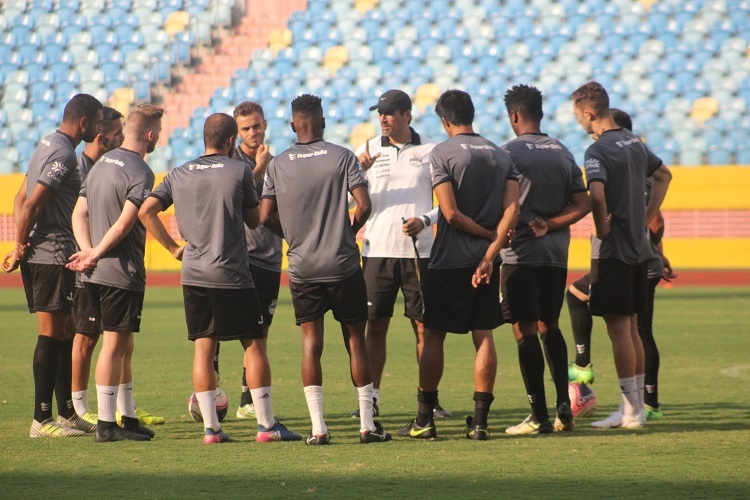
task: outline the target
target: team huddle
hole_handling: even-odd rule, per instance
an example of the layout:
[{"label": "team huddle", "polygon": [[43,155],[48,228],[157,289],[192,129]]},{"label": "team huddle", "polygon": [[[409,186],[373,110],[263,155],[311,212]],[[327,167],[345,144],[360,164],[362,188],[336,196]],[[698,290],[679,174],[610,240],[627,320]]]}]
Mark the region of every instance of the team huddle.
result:
[{"label": "team huddle", "polygon": [[[412,101],[402,90],[389,90],[369,109],[378,113],[382,134],[364,143],[356,153],[324,140],[325,122],[321,98],[304,93],[290,103],[297,143],[273,158],[263,140],[267,124],[260,105],[244,101],[230,114],[209,115],[204,124],[204,154],[169,172],[159,186],[144,159],[160,139],[162,108],[140,104],[129,113],[123,130],[121,115],[85,93],[74,96],[65,108],[61,128],[41,140],[30,161],[27,175],[15,199],[16,247],[2,262],[7,273],[20,267],[30,312],[36,313],[39,334],[34,355],[35,407],[30,437],[66,437],[93,434],[97,442],[152,439],[151,425],[165,421],[137,407],[133,395],[133,333],[140,329],[146,277],[144,255],[147,231],[182,264],[181,274],[188,338],[194,343],[193,398],[204,424],[204,444],[227,442],[217,410],[219,342],[239,340],[244,349],[242,392],[237,418],[257,418],[256,442],[304,440],[307,445],[326,445],[332,440],[323,415],[322,357],[325,315],[330,309],[342,328],[358,404],[351,416],[360,420],[360,443],[383,443],[393,438],[376,419],[386,406],[381,396],[387,333],[400,288],[415,337],[419,378],[417,416],[395,433],[402,438],[436,439],[435,419],[452,417],[439,401],[446,333],[471,334],[474,345],[474,414],[466,418],[466,438],[487,441],[497,364],[493,329],[511,323],[531,413],[524,421],[505,430],[509,434],[540,434],[574,430],[575,416],[569,393],[569,380],[593,383],[590,353],[591,314],[604,317],[612,345],[623,400],[620,409],[593,427],[641,429],[648,417],[661,417],[655,387],[658,356],[650,329],[655,283],[672,272],[659,246],[663,228],[659,211],[672,174],[632,131],[627,114],[610,108],[606,89],[592,81],[572,93],[578,124],[596,140],[584,157],[588,191],[574,157],[561,142],[541,132],[542,93],[534,87],[519,84],[506,91],[505,102],[516,138],[500,147],[473,131],[474,107],[469,93],[453,89],[442,94],[434,107],[449,138],[438,144],[411,128]],[[283,238],[288,243],[288,273],[295,319],[302,332],[302,379],[312,427],[305,439],[274,417],[267,339],[279,294]],[[575,284],[567,292],[578,356],[569,364],[566,343],[558,322],[566,291],[570,226],[593,213],[592,266],[587,285]],[[87,389],[93,349],[100,336],[104,339],[95,370],[98,413],[89,410]],[[556,396],[553,424],[544,391],[545,357],[554,381]],[[174,240],[158,214],[173,206],[181,241]],[[78,159],[75,148],[82,140],[89,144]],[[57,401],[58,419],[52,417],[53,393]],[[364,228],[361,253],[355,237]]]}]

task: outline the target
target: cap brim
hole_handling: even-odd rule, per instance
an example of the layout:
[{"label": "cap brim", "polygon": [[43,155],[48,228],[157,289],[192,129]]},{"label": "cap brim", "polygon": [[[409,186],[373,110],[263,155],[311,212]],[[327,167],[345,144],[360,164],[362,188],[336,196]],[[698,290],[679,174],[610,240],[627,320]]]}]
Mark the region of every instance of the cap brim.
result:
[{"label": "cap brim", "polygon": [[374,110],[378,109],[378,104],[374,105],[369,108],[370,111],[374,111]]}]

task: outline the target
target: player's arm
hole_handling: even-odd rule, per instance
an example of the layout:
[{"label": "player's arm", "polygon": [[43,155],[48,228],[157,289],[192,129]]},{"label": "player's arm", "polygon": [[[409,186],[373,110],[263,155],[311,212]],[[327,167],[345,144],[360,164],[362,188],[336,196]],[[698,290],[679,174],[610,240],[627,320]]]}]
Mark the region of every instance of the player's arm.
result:
[{"label": "player's arm", "polygon": [[268,165],[273,157],[270,153],[270,148],[267,144],[263,143],[258,148],[255,158],[255,166],[253,169],[253,177],[256,185],[263,182],[263,178],[265,174]]},{"label": "player's arm", "polygon": [[426,228],[432,225],[437,219],[439,211],[439,206],[436,206],[427,213],[420,216],[407,219],[403,225],[402,230],[406,235],[412,237],[416,236]]},{"label": "player's arm", "polygon": [[483,258],[478,265],[472,278],[472,285],[476,287],[483,283],[489,284],[495,260],[499,254],[500,250],[506,245],[509,233],[516,225],[520,216],[519,189],[519,184],[517,180],[513,179],[506,180],[503,195],[503,214],[494,232],[494,238],[487,249]]},{"label": "player's arm", "polygon": [[185,245],[179,245],[171,236],[161,220],[158,216],[158,213],[166,209],[160,199],[151,195],[144,202],[138,212],[138,216],[143,225],[152,236],[178,260],[182,260],[182,255],[184,251]]},{"label": "player's arm", "polygon": [[356,236],[360,229],[364,226],[371,213],[372,209],[371,198],[370,200],[369,192],[366,186],[362,185],[355,188],[350,192],[356,203],[356,208],[352,223],[352,230]]},{"label": "player's arm", "polygon": [[543,236],[548,232],[567,227],[575,223],[581,219],[591,211],[591,202],[589,197],[585,191],[571,193],[568,204],[556,215],[547,219],[535,218],[528,224],[537,238]]},{"label": "player's arm", "polygon": [[17,226],[16,246],[15,250],[18,261],[23,260],[29,247],[29,237],[32,230],[39,218],[46,203],[54,193],[54,189],[41,183],[37,183],[32,191],[30,196],[24,199],[22,205],[19,201],[20,211],[19,215],[15,217]]},{"label": "player's arm", "polygon": [[70,262],[67,267],[78,272],[85,272],[95,267],[97,262],[113,248],[122,241],[125,236],[129,233],[138,218],[139,207],[129,200],[125,200],[122,212],[118,218],[105,234],[100,242],[92,248],[88,249],[83,249],[70,257]]},{"label": "player's arm", "polygon": [[371,156],[369,148],[370,140],[365,141],[365,150],[358,155],[358,159],[361,165],[363,172],[367,171],[375,162],[381,155],[380,153]]},{"label": "player's arm", "polygon": [[593,181],[589,184],[590,199],[591,201],[591,210],[594,222],[596,233],[596,237],[601,239],[605,237],[609,234],[611,227],[611,216],[608,212],[605,194],[605,186],[603,182]]},{"label": "player's arm", "polygon": [[278,213],[278,206],[275,198],[262,198],[260,206],[260,223],[278,236],[283,238],[284,236]]},{"label": "player's arm", "polygon": [[[17,194],[14,198],[14,221],[17,227],[21,226],[19,222],[25,200],[26,202],[27,181],[27,177],[25,176]],[[11,272],[17,268],[22,259],[18,259],[18,254],[15,247],[3,258],[2,267],[6,272]]]},{"label": "player's arm", "polygon": [[255,229],[259,226],[260,222],[260,210],[258,206],[248,208],[243,208],[243,216],[245,224],[251,229]]},{"label": "player's arm", "polygon": [[667,166],[662,163],[651,175],[653,182],[649,201],[646,210],[646,221],[648,225],[656,216],[666,196],[667,190],[673,176]]},{"label": "player's arm", "polygon": [[472,219],[464,214],[458,209],[453,188],[450,182],[445,181],[435,186],[434,189],[438,204],[443,215],[447,222],[452,226],[464,232],[491,242],[495,240],[495,231],[487,229],[478,224]]}]

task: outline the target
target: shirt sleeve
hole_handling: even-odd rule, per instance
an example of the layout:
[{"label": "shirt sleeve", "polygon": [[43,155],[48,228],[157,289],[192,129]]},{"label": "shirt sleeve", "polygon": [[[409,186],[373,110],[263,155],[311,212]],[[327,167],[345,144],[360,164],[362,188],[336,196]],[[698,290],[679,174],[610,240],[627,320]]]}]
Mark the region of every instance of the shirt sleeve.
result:
[{"label": "shirt sleeve", "polygon": [[646,146],[647,158],[647,177],[650,177],[664,162],[657,156]]},{"label": "shirt sleeve", "polygon": [[448,162],[444,158],[441,152],[438,148],[434,148],[430,155],[430,174],[433,188],[438,185],[452,180],[453,178]]},{"label": "shirt sleeve", "polygon": [[163,179],[163,181],[148,196],[156,198],[163,204],[163,210],[165,210],[173,204],[172,185],[172,181],[174,170]]},{"label": "shirt sleeve", "polygon": [[56,191],[62,183],[71,175],[79,175],[77,160],[75,155],[68,155],[52,154],[44,166],[37,182]]},{"label": "shirt sleeve", "polygon": [[571,164],[571,180],[570,193],[586,192],[586,187],[584,183],[582,174],[581,170],[575,162],[575,160],[572,160],[570,166]]},{"label": "shirt sleeve", "polygon": [[350,192],[359,187],[368,185],[357,156],[352,152],[347,150],[344,154],[344,160],[346,168],[348,191]]},{"label": "shirt sleeve", "polygon": [[584,164],[589,187],[594,181],[605,183],[607,182],[607,174],[605,157],[599,149],[593,145],[585,152]]},{"label": "shirt sleeve", "polygon": [[153,188],[155,177],[152,171],[148,170],[148,172],[138,176],[131,185],[126,196],[126,200],[129,201],[138,207],[140,207],[145,200],[150,194]]},{"label": "shirt sleeve", "polygon": [[243,180],[243,189],[244,193],[243,202],[243,208],[247,209],[257,207],[259,203],[255,189],[255,185],[252,168],[248,163],[244,163]]},{"label": "shirt sleeve", "polygon": [[276,159],[272,159],[267,168],[266,173],[264,177],[264,184],[261,198],[268,198],[275,199],[276,195],[274,179],[275,170],[276,166]]}]

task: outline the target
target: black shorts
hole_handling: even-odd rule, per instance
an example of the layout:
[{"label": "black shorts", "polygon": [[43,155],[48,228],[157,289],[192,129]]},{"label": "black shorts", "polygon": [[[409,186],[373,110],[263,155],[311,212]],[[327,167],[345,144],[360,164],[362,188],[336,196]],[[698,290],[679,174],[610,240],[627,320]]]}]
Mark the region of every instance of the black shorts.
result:
[{"label": "black shorts", "polygon": [[424,279],[425,308],[424,321],[425,327],[435,330],[454,333],[467,333],[474,330],[491,330],[503,324],[499,300],[499,263],[493,267],[490,285],[481,285],[477,288],[473,287],[471,281],[475,268],[449,269],[428,269]]},{"label": "black shorts", "polygon": [[557,322],[562,307],[566,284],[567,274],[567,269],[553,266],[524,266],[505,264],[501,267],[501,285],[502,295],[501,306],[504,320],[509,323],[516,323],[521,320],[534,321],[540,320],[546,323],[553,323]]},{"label": "black shorts", "polygon": [[20,269],[28,306],[30,312],[69,312],[73,305],[73,294],[75,286],[75,273],[64,266],[53,264],[39,264],[20,262]]},{"label": "black shorts", "polygon": [[367,293],[362,271],[358,268],[354,274],[337,282],[323,283],[297,283],[290,280],[290,288],[297,326],[323,317],[328,310],[332,310],[335,319],[342,323],[357,323],[367,320]]},{"label": "black shorts", "polygon": [[183,285],[183,292],[186,320],[189,340],[194,341],[199,338],[214,337],[221,341],[244,339],[260,339],[264,338],[262,326],[263,320],[255,288],[235,289],[222,289]]},{"label": "black shorts", "polygon": [[144,298],[144,293],[100,284],[85,282],[84,286],[86,295],[90,302],[89,309],[102,332],[109,332],[127,333],[139,331]]},{"label": "black shorts", "polygon": [[93,308],[94,302],[89,295],[91,288],[87,288],[83,287],[76,287],[74,292],[73,309],[73,313],[76,333],[82,334],[91,337],[98,337],[102,332],[98,314]]},{"label": "black shorts", "polygon": [[591,275],[589,272],[571,284],[574,288],[583,294],[584,294],[588,297],[590,293]]},{"label": "black shorts", "polygon": [[615,259],[591,259],[591,290],[589,304],[589,309],[592,315],[600,316],[607,315],[628,315],[645,313],[647,305],[647,262],[631,265]]},{"label": "black shorts", "polygon": [[[411,319],[422,321],[423,313],[423,302],[414,258],[391,258],[363,257],[363,273],[367,290],[368,310],[368,319],[373,320],[383,318],[389,318],[393,316],[395,302],[400,288],[404,297],[405,310],[404,315]],[[429,258],[420,259],[420,277],[425,275]]]},{"label": "black shorts", "polygon": [[281,272],[272,271],[249,264],[249,270],[253,280],[258,298],[263,319],[263,325],[271,325],[277,304],[280,287]]}]

